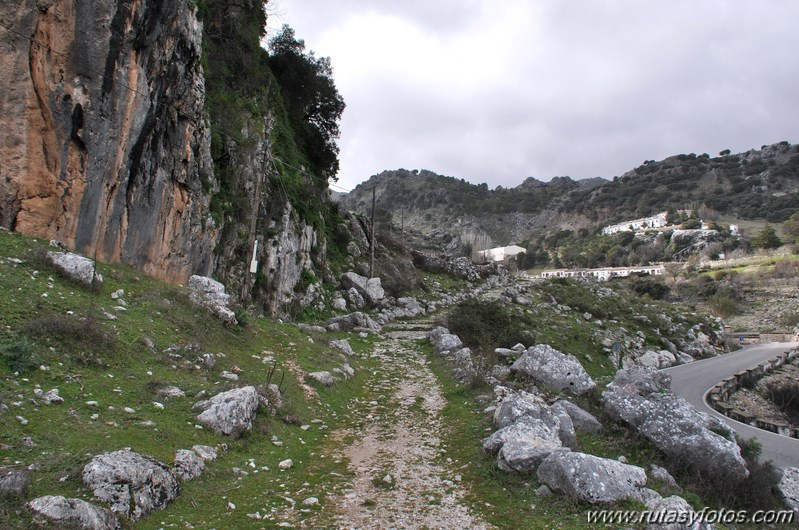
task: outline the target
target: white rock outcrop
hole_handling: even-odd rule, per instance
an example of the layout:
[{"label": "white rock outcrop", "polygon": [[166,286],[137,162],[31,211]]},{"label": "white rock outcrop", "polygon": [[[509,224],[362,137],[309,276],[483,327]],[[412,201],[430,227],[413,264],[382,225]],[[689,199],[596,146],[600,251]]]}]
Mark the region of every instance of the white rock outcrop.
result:
[{"label": "white rock outcrop", "polygon": [[91,287],[92,285],[96,288],[103,284],[103,276],[96,272],[95,262],[88,258],[69,252],[47,252],[47,258],[53,265],[57,272],[86,287]]},{"label": "white rock outcrop", "polygon": [[582,453],[558,451],[551,454],[539,465],[536,473],[540,482],[548,486],[551,490],[579,500],[594,503],[615,502],[626,499],[642,500],[646,477],[645,471],[641,468],[616,461]]},{"label": "white rock outcrop", "polygon": [[87,530],[115,530],[121,527],[119,522],[111,512],[80,499],[49,495],[37,498],[28,503],[28,507],[34,514],[34,519],[42,524],[55,523],[59,525],[74,525]]},{"label": "white rock outcrop", "polygon": [[252,385],[219,393],[211,398],[194,404],[194,409],[203,411],[195,418],[202,423],[210,427],[218,433],[234,437],[238,437],[245,431],[251,430],[254,419],[263,399]]},{"label": "white rock outcrop", "polygon": [[95,456],[83,469],[83,481],[92,491],[96,498],[109,504],[111,511],[125,516],[133,520],[138,520],[150,513],[164,508],[167,504],[176,498],[179,492],[179,486],[176,478],[165,464],[126,449]]},{"label": "white rock outcrop", "polygon": [[206,307],[214,313],[223,322],[230,325],[237,325],[237,320],[233,311],[227,307],[230,300],[230,295],[226,294],[224,285],[217,281],[203,276],[194,275],[189,278],[188,285],[190,292],[191,299],[199,305]]},{"label": "white rock outcrop", "polygon": [[511,366],[512,371],[522,373],[531,377],[537,381],[558,390],[565,390],[577,395],[585,394],[594,390],[596,385],[577,359],[573,355],[565,354],[545,344],[541,344],[528,348]]}]

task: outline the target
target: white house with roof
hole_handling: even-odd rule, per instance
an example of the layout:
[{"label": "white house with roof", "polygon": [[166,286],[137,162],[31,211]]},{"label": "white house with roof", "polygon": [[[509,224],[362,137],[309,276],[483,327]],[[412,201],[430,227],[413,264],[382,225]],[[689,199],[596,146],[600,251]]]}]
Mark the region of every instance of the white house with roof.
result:
[{"label": "white house with roof", "polygon": [[667,212],[662,212],[654,216],[628,221],[605,227],[601,232],[605,235],[609,235],[624,231],[628,231],[639,232],[647,229],[663,227],[667,225]]},{"label": "white house with roof", "polygon": [[477,256],[487,261],[502,262],[519,254],[526,252],[526,248],[515,245],[509,245],[511,246],[500,247],[479,251],[477,252]]}]

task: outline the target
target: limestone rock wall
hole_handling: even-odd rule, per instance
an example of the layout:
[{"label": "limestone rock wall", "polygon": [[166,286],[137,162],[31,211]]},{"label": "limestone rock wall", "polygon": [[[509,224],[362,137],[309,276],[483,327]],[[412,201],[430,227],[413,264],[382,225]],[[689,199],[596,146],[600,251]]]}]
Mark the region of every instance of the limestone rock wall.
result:
[{"label": "limestone rock wall", "polygon": [[208,197],[216,186],[210,154],[209,132],[204,121],[204,80],[201,65],[201,25],[185,0],[97,0],[90,2],[71,0],[10,0],[0,4],[0,19],[14,30],[0,29],[0,113],[4,128],[0,145],[0,225],[30,235],[61,240],[78,252],[104,260],[127,262],[153,276],[172,281],[184,281],[192,274],[210,275],[217,234],[208,210]]}]

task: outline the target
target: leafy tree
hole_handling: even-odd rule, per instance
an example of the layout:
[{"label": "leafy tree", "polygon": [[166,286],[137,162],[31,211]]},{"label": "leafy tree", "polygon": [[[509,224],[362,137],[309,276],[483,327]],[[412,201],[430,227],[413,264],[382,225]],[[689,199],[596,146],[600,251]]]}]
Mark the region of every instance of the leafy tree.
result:
[{"label": "leafy tree", "polygon": [[779,248],[783,243],[769,223],[767,223],[752,240],[752,244],[755,248],[768,249]]},{"label": "leafy tree", "polygon": [[292,128],[295,132],[299,146],[312,166],[312,172],[325,182],[330,178],[335,180],[339,165],[337,140],[340,134],[339,121],[345,107],[344,101],[338,92],[333,79],[330,59],[326,57],[317,58],[313,51],[306,52],[304,41],[296,38],[294,30],[285,24],[279,33],[268,42],[270,51],[268,64],[279,84]]}]

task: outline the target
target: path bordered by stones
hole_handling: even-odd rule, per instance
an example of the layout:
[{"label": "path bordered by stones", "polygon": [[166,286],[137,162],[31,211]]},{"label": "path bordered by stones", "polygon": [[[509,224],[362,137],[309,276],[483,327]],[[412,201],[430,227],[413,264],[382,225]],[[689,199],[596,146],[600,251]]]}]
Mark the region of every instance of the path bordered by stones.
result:
[{"label": "path bordered by stones", "polygon": [[439,385],[424,355],[415,350],[414,340],[426,336],[423,331],[396,331],[387,333],[387,338],[376,344],[372,356],[377,357],[383,370],[374,373],[371,384],[377,399],[367,402],[350,403],[353,427],[332,433],[340,442],[331,458],[347,458],[353,478],[341,491],[327,499],[325,505],[335,510],[334,522],[337,528],[378,529],[390,528],[471,529],[490,528],[470,511],[463,501],[466,492],[460,481],[460,470],[469,463],[453,461],[446,456],[446,448],[440,437],[443,427],[440,413],[446,403]]}]

